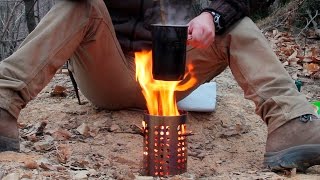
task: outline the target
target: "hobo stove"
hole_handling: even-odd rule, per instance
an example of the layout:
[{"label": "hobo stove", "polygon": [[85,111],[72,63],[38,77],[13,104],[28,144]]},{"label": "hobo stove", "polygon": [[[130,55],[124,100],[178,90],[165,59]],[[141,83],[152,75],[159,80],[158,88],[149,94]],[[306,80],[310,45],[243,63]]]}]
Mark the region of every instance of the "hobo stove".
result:
[{"label": "hobo stove", "polygon": [[156,116],[145,114],[143,123],[144,127],[143,129],[144,139],[144,156],[143,158],[144,174],[148,176],[165,176],[181,174],[187,171],[187,140],[186,125],[187,115],[184,111],[181,116]]}]

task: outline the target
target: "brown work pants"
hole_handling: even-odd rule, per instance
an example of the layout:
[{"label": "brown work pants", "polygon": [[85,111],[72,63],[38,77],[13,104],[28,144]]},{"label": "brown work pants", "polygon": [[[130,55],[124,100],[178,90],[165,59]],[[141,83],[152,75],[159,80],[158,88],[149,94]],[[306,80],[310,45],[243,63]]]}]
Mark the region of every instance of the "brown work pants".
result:
[{"label": "brown work pants", "polygon": [[[40,92],[52,78],[58,69],[70,58],[72,70],[81,91],[90,101],[99,106],[109,109],[120,109],[132,107],[144,107],[144,100],[138,84],[135,80],[134,65],[132,58],[127,58],[122,51],[117,40],[110,16],[103,0],[90,0],[86,1],[59,1],[43,19],[36,28],[24,41],[16,52],[2,62],[0,66],[0,107],[6,109],[17,118],[22,108]],[[256,26],[249,18],[245,17],[233,26],[225,35],[216,37],[215,41],[208,49],[199,49],[189,48],[187,55],[187,62],[194,65],[193,73],[199,81],[191,90],[178,94],[179,99],[184,97],[202,83],[213,78],[220,73],[229,65],[235,78],[244,91],[245,97],[253,101],[256,106],[256,112],[268,125],[269,131],[272,131],[289,120],[304,114],[314,114],[313,110],[303,95],[298,92],[293,81],[270,48],[267,41]]]}]

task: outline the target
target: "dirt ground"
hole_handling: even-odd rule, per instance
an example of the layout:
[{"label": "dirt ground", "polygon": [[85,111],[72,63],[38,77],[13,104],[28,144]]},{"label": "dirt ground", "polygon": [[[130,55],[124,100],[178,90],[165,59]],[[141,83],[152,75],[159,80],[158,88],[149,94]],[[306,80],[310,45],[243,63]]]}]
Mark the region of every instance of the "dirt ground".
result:
[{"label": "dirt ground", "polygon": [[[22,112],[20,116],[22,153],[0,153],[0,177],[12,179],[16,177],[34,179],[152,179],[151,177],[140,177],[142,158],[142,137],[136,133],[132,127],[136,125],[140,126],[143,116],[141,112],[131,111],[108,111],[100,110],[91,105],[82,95],[83,105],[78,105],[71,83],[67,75],[63,74],[58,74],[36,99],[31,102]],[[217,108],[214,113],[189,113],[188,128],[196,134],[188,138],[189,145],[188,170],[184,175],[168,178],[173,180],[180,179],[285,179],[291,177],[284,174],[278,174],[271,172],[262,166],[266,135],[266,126],[254,112],[254,104],[243,98],[243,93],[234,80],[229,69],[214,79],[218,84]],[[292,173],[293,179],[320,179],[320,168],[314,167],[305,174],[296,174]],[[67,88],[65,97],[52,97],[51,93],[57,85]],[[303,91],[310,95],[310,90],[319,85],[319,81],[313,81],[303,85]],[[42,122],[48,123],[42,134],[36,134],[38,125]],[[85,127],[83,132],[80,127]]]},{"label": "dirt ground", "polygon": [[[154,178],[141,176],[142,158],[142,136],[136,133],[136,125],[140,127],[143,116],[142,112],[130,110],[116,111],[107,111],[96,108],[92,105],[81,95],[84,105],[78,105],[76,97],[70,79],[66,74],[58,73],[50,83],[21,113],[19,120],[21,140],[21,153],[14,153],[10,152],[0,153],[0,179],[97,179],[135,179],[146,180]],[[218,83],[217,110],[213,113],[196,113],[190,112],[188,116],[188,129],[194,132],[193,136],[188,137],[188,170],[185,174],[168,178],[173,180],[184,179],[265,179],[320,179],[320,167],[310,168],[306,174],[294,173],[272,173],[262,165],[266,138],[266,126],[254,112],[255,107],[253,103],[243,98],[243,93],[235,81],[229,69],[213,80]],[[304,84],[302,91],[309,100],[320,100],[320,81],[315,79],[299,77]],[[293,77],[297,70],[288,66],[287,70]],[[66,90],[53,90],[58,86],[66,87]]]}]

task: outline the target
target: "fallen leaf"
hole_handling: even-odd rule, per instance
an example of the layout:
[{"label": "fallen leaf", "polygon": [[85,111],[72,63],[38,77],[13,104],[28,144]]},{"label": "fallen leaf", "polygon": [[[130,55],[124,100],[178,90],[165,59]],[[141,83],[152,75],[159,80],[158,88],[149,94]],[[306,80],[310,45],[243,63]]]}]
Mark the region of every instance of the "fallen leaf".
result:
[{"label": "fallen leaf", "polygon": [[23,174],[21,177],[21,179],[32,179],[32,173],[25,173],[27,174]]},{"label": "fallen leaf", "polygon": [[27,169],[37,169],[39,167],[36,161],[31,160],[29,161],[25,161],[24,164]]},{"label": "fallen leaf", "polygon": [[76,129],[80,134],[86,136],[84,137],[89,137],[90,135],[90,131],[89,133],[90,129],[89,126],[85,123],[84,123],[81,125]]},{"label": "fallen leaf", "polygon": [[304,57],[302,61],[302,62],[306,63],[310,63],[314,61],[313,60],[312,57]]},{"label": "fallen leaf", "polygon": [[320,70],[320,66],[319,65],[314,63],[309,63],[311,64],[307,64],[306,67],[308,71],[309,73],[310,71],[310,75],[311,74]]},{"label": "fallen leaf", "polygon": [[91,129],[90,127],[89,135],[92,137],[96,137],[97,136],[99,132],[99,128]]},{"label": "fallen leaf", "polygon": [[53,144],[52,142],[44,141],[40,141],[35,143],[34,144],[34,148],[39,151],[47,151],[53,148]]},{"label": "fallen leaf", "polygon": [[298,73],[297,72],[295,73],[291,76],[293,80],[297,80],[298,78]]},{"label": "fallen leaf", "polygon": [[22,137],[26,137],[34,135],[38,136],[42,136],[44,134],[44,130],[47,125],[47,121],[44,121],[40,122],[34,125],[30,125],[23,129],[23,133],[21,135]]},{"label": "fallen leaf", "polygon": [[53,171],[57,170],[54,166],[48,163],[42,162],[40,162],[42,163],[38,166],[45,170],[48,170]]},{"label": "fallen leaf", "polygon": [[320,63],[320,57],[312,56],[311,59],[315,62],[316,62]]},{"label": "fallen leaf", "polygon": [[288,63],[290,62],[286,61],[281,64],[284,66],[288,66],[290,64]]},{"label": "fallen leaf", "polygon": [[290,66],[294,66],[298,64],[299,59],[297,58],[291,58],[289,61]]},{"label": "fallen leaf", "polygon": [[296,59],[298,54],[299,53],[295,50],[288,58],[288,62],[289,61],[292,59]]},{"label": "fallen leaf", "polygon": [[52,95],[50,96],[55,96],[64,97],[68,94],[64,91],[66,91],[66,88],[62,86],[56,85],[58,86],[55,86],[53,90],[50,94]]},{"label": "fallen leaf", "polygon": [[311,52],[311,56],[315,56],[313,57],[319,56],[319,53],[317,48],[316,47],[312,47],[310,50]]},{"label": "fallen leaf", "polygon": [[57,149],[57,157],[59,162],[65,164],[68,160],[69,159],[70,159],[72,152],[70,147],[66,145],[62,144],[58,146]]},{"label": "fallen leaf", "polygon": [[72,136],[72,134],[67,130],[62,129],[58,129],[58,130],[52,133],[52,137],[56,140],[59,140],[57,141],[61,140],[64,141],[62,140],[67,140],[71,138]]}]

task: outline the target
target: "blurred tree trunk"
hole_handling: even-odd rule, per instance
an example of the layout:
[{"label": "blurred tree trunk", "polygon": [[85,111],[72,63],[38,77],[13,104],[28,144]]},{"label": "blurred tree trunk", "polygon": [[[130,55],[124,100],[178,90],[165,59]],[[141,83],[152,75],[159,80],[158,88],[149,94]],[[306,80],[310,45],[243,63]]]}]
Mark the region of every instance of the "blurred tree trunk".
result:
[{"label": "blurred tree trunk", "polygon": [[29,33],[33,31],[35,29],[36,25],[36,21],[34,11],[35,0],[23,0],[25,5],[25,12],[27,24],[28,29]]}]

